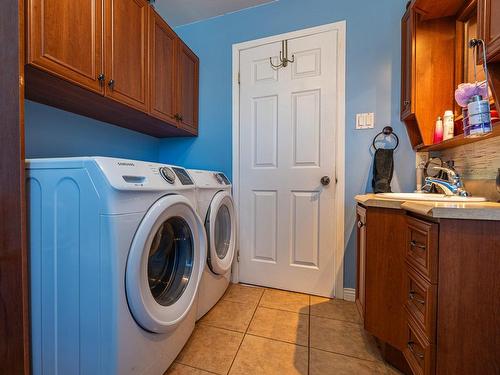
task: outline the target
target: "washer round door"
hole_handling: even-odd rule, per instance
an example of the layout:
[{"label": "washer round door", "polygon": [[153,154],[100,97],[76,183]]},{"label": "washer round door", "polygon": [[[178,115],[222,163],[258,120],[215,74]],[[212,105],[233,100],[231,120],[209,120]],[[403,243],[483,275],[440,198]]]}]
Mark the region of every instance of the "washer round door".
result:
[{"label": "washer round door", "polygon": [[163,333],[175,328],[186,316],[193,305],[198,289],[201,276],[203,272],[207,249],[206,235],[202,223],[191,204],[185,197],[178,195],[168,195],[155,202],[144,217],[134,237],[127,261],[126,274],[126,290],[129,307],[134,318],[139,325],[150,332]]},{"label": "washer round door", "polygon": [[221,275],[226,274],[231,268],[235,250],[236,234],[236,224],[234,210],[233,200],[230,193],[226,191],[221,191],[216,194],[212,200],[207,215],[205,223],[209,248],[208,253],[208,264],[212,272]]}]

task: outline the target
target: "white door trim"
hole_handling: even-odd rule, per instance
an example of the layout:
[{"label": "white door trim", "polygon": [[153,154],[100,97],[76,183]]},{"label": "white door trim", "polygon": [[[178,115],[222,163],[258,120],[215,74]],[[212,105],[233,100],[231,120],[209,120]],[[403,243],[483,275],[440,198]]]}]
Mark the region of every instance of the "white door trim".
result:
[{"label": "white door trim", "polygon": [[[239,138],[240,132],[240,92],[239,79],[240,53],[244,50],[266,44],[273,43],[286,39],[291,39],[334,30],[338,31],[338,66],[339,74],[338,78],[337,109],[336,148],[336,170],[335,174],[336,181],[335,204],[336,226],[335,230],[336,236],[336,243],[334,259],[335,289],[335,298],[344,299],[344,254],[345,250],[344,239],[345,185],[345,71],[346,49],[346,20],[334,23],[320,26],[259,39],[235,44],[232,49],[233,63],[232,95],[233,105],[232,137],[233,157],[232,171],[233,175],[233,189],[236,217],[239,218],[240,196],[239,164],[240,160]],[[234,261],[232,282],[239,282],[239,264]],[[240,246],[238,238],[235,249],[238,254]]]}]

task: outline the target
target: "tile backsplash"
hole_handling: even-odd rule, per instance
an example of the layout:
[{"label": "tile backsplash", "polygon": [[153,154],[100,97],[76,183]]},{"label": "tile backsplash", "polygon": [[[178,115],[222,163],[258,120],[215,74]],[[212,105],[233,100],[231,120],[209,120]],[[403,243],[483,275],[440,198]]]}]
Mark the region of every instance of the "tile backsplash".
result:
[{"label": "tile backsplash", "polygon": [[462,176],[465,183],[466,189],[476,196],[483,196],[491,200],[496,201],[500,201],[500,194],[496,189],[496,178],[500,164],[500,137],[487,138],[478,142],[473,143],[446,150],[432,156],[439,156],[444,161],[455,160],[455,168]]}]

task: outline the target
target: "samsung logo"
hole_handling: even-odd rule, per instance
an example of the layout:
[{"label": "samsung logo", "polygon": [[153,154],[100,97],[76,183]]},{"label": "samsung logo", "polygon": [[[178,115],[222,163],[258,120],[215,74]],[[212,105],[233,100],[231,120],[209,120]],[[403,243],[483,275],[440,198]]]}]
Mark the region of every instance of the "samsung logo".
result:
[{"label": "samsung logo", "polygon": [[118,162],[118,165],[121,166],[136,166],[132,163],[124,162]]}]

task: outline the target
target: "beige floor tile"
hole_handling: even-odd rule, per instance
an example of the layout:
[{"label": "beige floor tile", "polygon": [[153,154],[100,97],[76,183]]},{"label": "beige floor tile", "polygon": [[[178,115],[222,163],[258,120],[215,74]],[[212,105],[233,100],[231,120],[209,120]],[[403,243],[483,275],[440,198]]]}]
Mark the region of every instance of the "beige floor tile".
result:
[{"label": "beige floor tile", "polygon": [[188,342],[177,358],[177,362],[190,366],[220,374],[227,374],[233,360],[237,352],[243,337],[243,333],[225,330],[205,325],[197,325]]},{"label": "beige floor tile", "polygon": [[241,332],[245,332],[249,325],[256,306],[230,301],[222,300],[217,303],[199,322],[221,328],[233,330]]},{"label": "beige floor tile", "polygon": [[249,286],[238,284],[231,284],[223,298],[225,300],[236,302],[245,303],[253,305],[257,305],[264,291],[264,288]]},{"label": "beige floor tile", "polygon": [[386,374],[386,366],[382,363],[362,360],[338,354],[323,351],[315,349],[311,349],[310,358],[310,375],[354,375],[379,375]]},{"label": "beige floor tile", "polygon": [[254,336],[246,335],[229,374],[232,375],[307,375],[308,369],[308,349],[305,347]]},{"label": "beige floor tile", "polygon": [[305,314],[309,314],[309,296],[304,294],[297,293],[278,290],[272,289],[266,289],[260,301],[260,306],[295,312]]},{"label": "beige floor tile", "polygon": [[336,320],[311,316],[310,325],[310,344],[312,348],[320,349],[328,351],[348,355],[362,359],[371,360],[381,360],[380,354],[373,338],[364,332],[363,327],[359,324]]},{"label": "beige floor tile", "polygon": [[213,374],[213,373],[202,370],[187,366],[184,365],[179,363],[174,363],[164,375],[209,375]]},{"label": "beige floor tile", "polygon": [[308,346],[309,317],[306,315],[282,310],[270,309],[263,307],[258,307],[251,322],[247,333],[296,344]]},{"label": "beige floor tile", "polygon": [[330,299],[321,297],[311,296],[310,314],[315,316],[352,322],[361,324],[361,320],[358,312],[355,303],[342,300],[334,299]]}]

